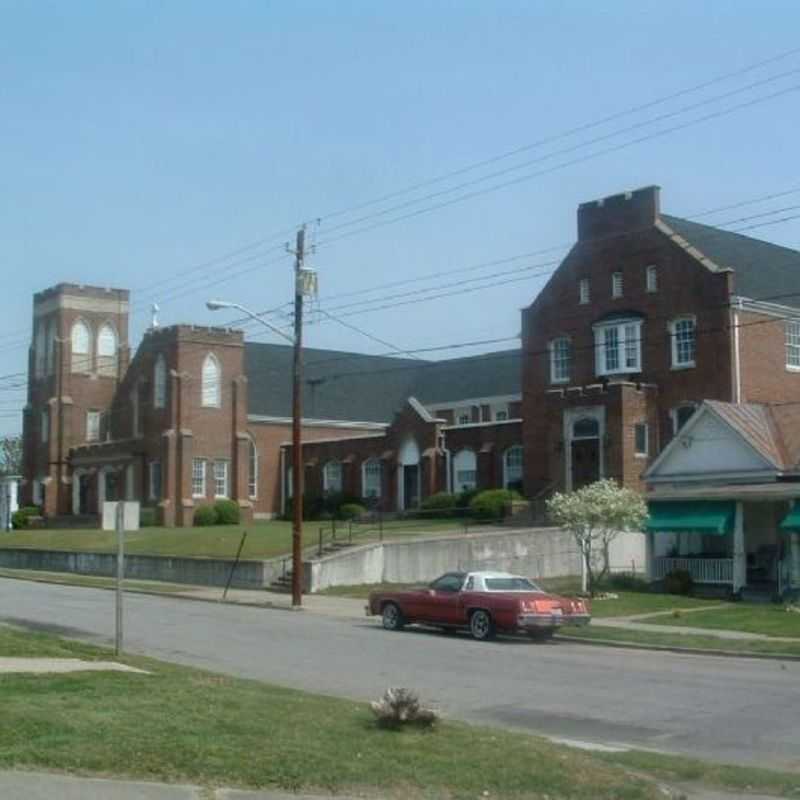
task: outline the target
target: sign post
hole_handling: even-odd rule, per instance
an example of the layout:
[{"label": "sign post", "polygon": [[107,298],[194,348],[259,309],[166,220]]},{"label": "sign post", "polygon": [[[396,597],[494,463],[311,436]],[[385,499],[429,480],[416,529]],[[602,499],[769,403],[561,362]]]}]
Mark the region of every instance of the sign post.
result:
[{"label": "sign post", "polygon": [[116,508],[115,523],[117,542],[117,564],[116,587],[116,613],[115,636],[115,655],[119,656],[122,650],[123,636],[123,591],[124,569],[124,541],[125,519],[125,504],[117,501]]}]

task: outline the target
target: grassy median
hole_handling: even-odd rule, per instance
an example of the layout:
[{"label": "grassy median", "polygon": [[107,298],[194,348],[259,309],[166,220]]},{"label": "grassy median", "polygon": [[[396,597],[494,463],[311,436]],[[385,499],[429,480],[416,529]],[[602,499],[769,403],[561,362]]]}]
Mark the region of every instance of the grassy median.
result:
[{"label": "grassy median", "polygon": [[[0,703],[4,711],[0,734],[0,768],[41,769],[170,781],[188,781],[204,785],[354,791],[401,798],[538,798],[544,795],[592,800],[654,800],[660,795],[652,783],[589,755],[559,747],[535,737],[444,722],[432,731],[414,730],[393,731],[377,728],[365,704],[315,695],[139,658],[124,658],[125,662],[150,670],[150,674],[82,673],[49,676],[0,675]],[[99,658],[109,658],[108,650],[0,626],[0,655]]]}]

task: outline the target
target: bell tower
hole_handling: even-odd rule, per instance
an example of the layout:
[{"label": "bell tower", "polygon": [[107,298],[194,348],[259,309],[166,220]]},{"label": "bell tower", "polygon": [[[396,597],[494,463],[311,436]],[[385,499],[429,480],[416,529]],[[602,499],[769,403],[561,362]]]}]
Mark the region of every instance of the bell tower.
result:
[{"label": "bell tower", "polygon": [[125,290],[62,283],[34,295],[32,344],[29,353],[28,396],[23,425],[24,457],[24,502],[41,506],[46,517],[67,513],[71,510],[70,476],[67,463],[71,447],[90,441],[103,441],[110,429],[108,417],[117,388],[126,371],[130,355],[128,342],[129,292]]}]

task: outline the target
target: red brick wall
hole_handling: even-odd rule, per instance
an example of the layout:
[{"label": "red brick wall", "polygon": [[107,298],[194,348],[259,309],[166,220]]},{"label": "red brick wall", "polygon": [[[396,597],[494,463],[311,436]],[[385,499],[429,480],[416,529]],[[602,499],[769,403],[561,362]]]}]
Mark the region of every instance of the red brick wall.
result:
[{"label": "red brick wall", "polygon": [[740,313],[739,342],[742,382],[742,402],[751,402],[762,403],[791,401],[800,399],[800,372],[787,370],[786,365],[785,330],[785,320],[772,316],[748,312]]}]

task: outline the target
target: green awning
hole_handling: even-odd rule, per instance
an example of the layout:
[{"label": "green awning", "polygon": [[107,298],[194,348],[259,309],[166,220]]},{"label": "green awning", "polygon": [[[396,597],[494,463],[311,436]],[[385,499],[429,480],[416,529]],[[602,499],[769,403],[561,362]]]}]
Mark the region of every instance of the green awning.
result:
[{"label": "green awning", "polygon": [[732,532],[736,505],[733,501],[653,501],[648,504],[649,508],[649,518],[646,525],[646,531],[667,533],[684,532],[718,535],[724,535]]},{"label": "green awning", "polygon": [[800,504],[795,503],[790,511],[780,524],[780,529],[788,533],[800,531]]}]

